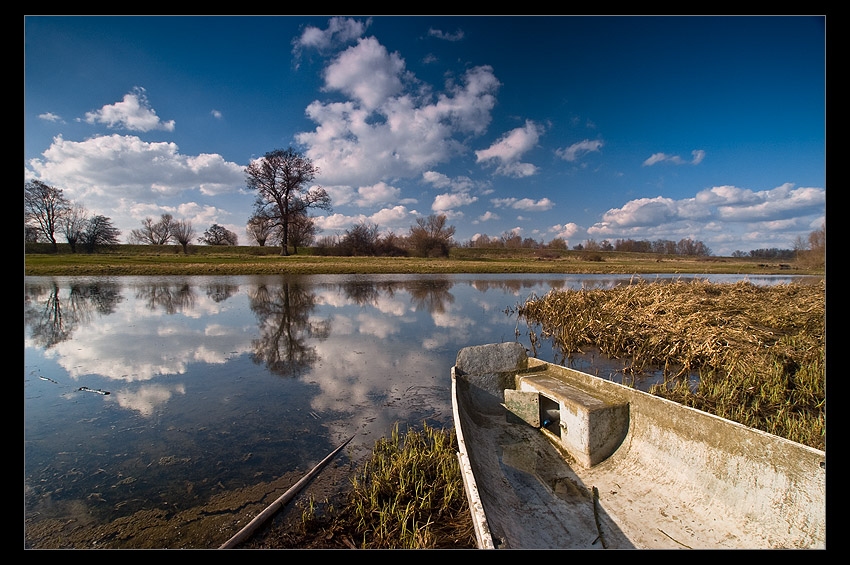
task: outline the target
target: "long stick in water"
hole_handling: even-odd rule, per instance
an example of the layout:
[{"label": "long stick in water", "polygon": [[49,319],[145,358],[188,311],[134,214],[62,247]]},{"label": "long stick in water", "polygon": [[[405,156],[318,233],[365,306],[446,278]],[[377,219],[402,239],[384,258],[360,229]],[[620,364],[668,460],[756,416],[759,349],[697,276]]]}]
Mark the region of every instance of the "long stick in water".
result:
[{"label": "long stick in water", "polygon": [[232,548],[249,537],[257,528],[280,509],[304,487],[340,450],[352,440],[356,436],[352,436],[330,453],[307,474],[244,527],[235,535],[219,547],[219,549],[225,549]]}]

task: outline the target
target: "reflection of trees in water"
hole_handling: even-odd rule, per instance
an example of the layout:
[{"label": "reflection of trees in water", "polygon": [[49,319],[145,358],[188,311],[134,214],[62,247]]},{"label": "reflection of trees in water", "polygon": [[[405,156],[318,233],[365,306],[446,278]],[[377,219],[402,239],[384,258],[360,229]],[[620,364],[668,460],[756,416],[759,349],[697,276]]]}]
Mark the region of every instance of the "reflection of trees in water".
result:
[{"label": "reflection of trees in water", "polygon": [[[52,279],[25,282],[24,322],[31,332],[33,340],[40,346],[48,348],[70,338],[76,329],[92,321],[95,315],[107,315],[114,312],[117,304],[123,299],[121,284],[110,280],[72,280],[63,285]],[[160,309],[169,314],[187,311],[196,305],[196,292],[188,281],[165,282],[135,285],[135,296],[144,302],[151,311]],[[239,291],[239,285],[222,282],[215,282],[208,284],[204,291],[208,297],[216,302],[222,302]]]},{"label": "reflection of trees in water", "polygon": [[419,281],[410,281],[406,288],[411,296],[411,302],[417,311],[424,311],[430,313],[444,313],[448,305],[454,303],[454,295],[450,292],[454,284],[452,281],[444,279],[428,279]]},{"label": "reflection of trees in water", "polygon": [[563,287],[566,283],[561,279],[544,280],[538,279],[527,279],[517,278],[515,279],[475,279],[470,281],[470,285],[477,290],[481,292],[486,292],[491,289],[508,292],[516,294],[525,289],[525,290],[538,287],[542,287],[546,289]]},{"label": "reflection of trees in water", "polygon": [[397,293],[408,292],[412,304],[417,311],[425,311],[431,313],[440,313],[445,311],[447,305],[454,302],[454,297],[450,292],[455,283],[449,279],[426,279],[422,280],[376,281],[362,280],[346,281],[339,285],[346,298],[359,306],[377,306],[379,301],[383,297],[393,298]]},{"label": "reflection of trees in water", "polygon": [[29,327],[33,340],[42,347],[49,348],[70,338],[75,329],[91,321],[95,315],[107,315],[113,313],[117,304],[122,300],[119,284],[113,282],[87,281],[73,282],[67,287],[68,293],[63,299],[62,289],[55,280],[41,282],[25,282],[25,294],[24,313],[25,327]]},{"label": "reflection of trees in water", "polygon": [[221,281],[216,281],[206,285],[206,295],[212,300],[217,303],[222,302],[234,295],[239,291],[239,284],[233,284]]},{"label": "reflection of trees in water", "polygon": [[260,283],[250,294],[250,307],[259,319],[259,337],[252,341],[254,362],[265,364],[268,369],[283,376],[293,376],[311,367],[318,359],[316,348],[309,343],[311,339],[326,340],[330,331],[330,320],[316,321],[310,319],[310,314],[316,305],[315,294],[302,284],[284,281],[278,287]]},{"label": "reflection of trees in water", "polygon": [[153,283],[136,287],[136,298],[145,302],[150,310],[162,309],[167,314],[173,314],[191,309],[195,304],[195,292],[189,282],[181,281],[176,283],[162,282]]}]

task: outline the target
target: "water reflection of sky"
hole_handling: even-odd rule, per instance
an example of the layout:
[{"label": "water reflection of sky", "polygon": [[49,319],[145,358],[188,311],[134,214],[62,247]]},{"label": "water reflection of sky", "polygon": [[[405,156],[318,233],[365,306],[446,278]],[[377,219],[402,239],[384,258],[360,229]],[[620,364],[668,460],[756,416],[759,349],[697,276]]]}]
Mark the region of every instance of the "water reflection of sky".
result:
[{"label": "water reflection of sky", "polygon": [[[505,312],[533,294],[542,295],[553,287],[614,286],[630,277],[582,276],[389,276],[85,278],[25,278],[25,463],[27,510],[60,517],[70,504],[83,504],[104,520],[145,508],[195,502],[219,484],[231,488],[309,468],[342,439],[356,433],[351,450],[362,455],[395,424],[451,426],[450,369],[458,350],[467,345],[516,340],[517,320]],[[788,282],[789,278],[750,279],[757,283]]]}]

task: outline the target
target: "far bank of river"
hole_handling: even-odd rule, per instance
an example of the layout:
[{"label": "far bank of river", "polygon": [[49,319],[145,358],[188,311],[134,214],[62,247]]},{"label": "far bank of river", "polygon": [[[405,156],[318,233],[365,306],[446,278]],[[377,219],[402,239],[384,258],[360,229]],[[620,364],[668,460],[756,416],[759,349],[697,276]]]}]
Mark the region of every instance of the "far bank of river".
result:
[{"label": "far bank of river", "polygon": [[258,255],[239,250],[231,252],[199,253],[186,255],[170,252],[154,253],[122,252],[95,254],[26,254],[23,273],[28,276],[68,276],[217,275],[308,274],[483,274],[689,274],[696,275],[727,274],[754,275],[823,275],[823,268],[809,268],[793,263],[772,262],[744,258],[661,256],[647,254],[599,253],[591,255],[575,253],[553,256],[537,256],[531,253],[503,254],[478,254],[454,253],[448,258],[380,257],[329,257],[309,255]]}]

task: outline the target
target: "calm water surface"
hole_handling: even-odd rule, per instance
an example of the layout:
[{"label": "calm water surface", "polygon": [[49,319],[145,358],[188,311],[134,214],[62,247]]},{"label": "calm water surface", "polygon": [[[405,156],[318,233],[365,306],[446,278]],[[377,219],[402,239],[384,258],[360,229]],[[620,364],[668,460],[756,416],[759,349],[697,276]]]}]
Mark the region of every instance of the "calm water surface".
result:
[{"label": "calm water surface", "polygon": [[[460,347],[517,340],[529,346],[523,324],[506,312],[532,295],[542,295],[554,288],[608,287],[629,282],[630,277],[579,275],[457,275],[449,276],[256,276],[234,277],[25,277],[24,396],[25,519],[62,518],[83,514],[94,520],[110,521],[146,508],[184,508],[198,503],[218,488],[236,488],[297,470],[306,471],[345,438],[356,434],[351,450],[364,456],[395,424],[451,426],[450,369]],[[788,283],[793,277],[699,277],[731,282],[745,278],[757,284]],[[597,358],[577,367],[605,376],[609,368]],[[538,351],[538,357],[551,361],[558,357],[553,351]]]}]

